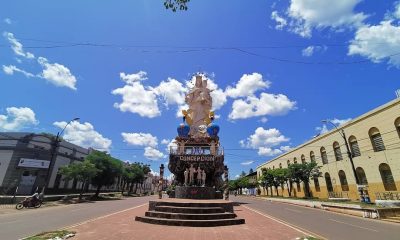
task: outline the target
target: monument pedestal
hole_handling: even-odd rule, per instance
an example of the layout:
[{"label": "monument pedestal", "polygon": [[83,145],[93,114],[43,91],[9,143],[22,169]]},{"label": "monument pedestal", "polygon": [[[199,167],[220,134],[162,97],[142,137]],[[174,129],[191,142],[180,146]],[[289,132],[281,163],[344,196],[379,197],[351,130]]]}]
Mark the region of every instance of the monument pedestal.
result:
[{"label": "monument pedestal", "polygon": [[216,190],[212,187],[207,187],[187,186],[176,186],[175,191],[175,198],[190,199],[215,199],[216,197]]}]

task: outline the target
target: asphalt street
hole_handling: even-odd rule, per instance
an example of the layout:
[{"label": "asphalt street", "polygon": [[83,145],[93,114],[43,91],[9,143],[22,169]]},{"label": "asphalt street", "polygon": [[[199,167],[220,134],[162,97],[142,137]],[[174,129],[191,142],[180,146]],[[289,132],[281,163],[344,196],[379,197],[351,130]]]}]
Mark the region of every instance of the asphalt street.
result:
[{"label": "asphalt street", "polygon": [[156,196],[150,196],[148,197],[137,197],[127,198],[120,200],[113,200],[84,203],[35,209],[26,209],[5,214],[0,214],[0,240],[13,240],[18,239],[42,232],[46,231],[55,230],[82,222],[88,220],[144,204],[152,199],[156,199]]},{"label": "asphalt street", "polygon": [[[252,197],[231,197],[230,200],[240,202],[245,206],[284,222],[295,227],[309,231],[327,239],[350,240],[358,239],[367,240],[371,239],[394,240],[400,239],[400,224],[380,221],[381,220],[367,219],[353,216],[330,212],[322,210],[282,203],[272,202],[265,200]],[[266,226],[266,231],[268,231],[268,226]]]}]

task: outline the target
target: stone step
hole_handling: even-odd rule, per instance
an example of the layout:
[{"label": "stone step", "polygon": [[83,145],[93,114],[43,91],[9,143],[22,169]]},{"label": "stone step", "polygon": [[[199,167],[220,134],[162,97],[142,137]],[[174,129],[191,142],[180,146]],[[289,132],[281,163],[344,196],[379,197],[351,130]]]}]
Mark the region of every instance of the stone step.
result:
[{"label": "stone step", "polygon": [[136,216],[135,220],[147,223],[162,225],[177,226],[203,227],[207,227],[224,226],[233,225],[244,224],[246,220],[242,219],[228,219],[206,220],[198,220],[176,219],[168,219],[149,217],[143,216],[145,217],[140,217]]},{"label": "stone step", "polygon": [[168,206],[156,206],[154,210],[160,212],[180,213],[204,214],[211,213],[224,213],[225,211],[223,208],[219,207],[188,207]]},{"label": "stone step", "polygon": [[147,211],[144,216],[156,218],[175,219],[199,220],[205,220],[226,219],[232,219],[236,217],[236,214],[232,213],[214,213],[202,214],[182,213],[161,212],[153,211]]},{"label": "stone step", "polygon": [[160,206],[168,206],[185,207],[223,207],[224,204],[227,204],[225,203],[221,203],[203,202],[161,202],[157,205]]},{"label": "stone step", "polygon": [[385,218],[381,219],[381,220],[391,222],[400,223],[400,219],[396,217],[389,217]]}]

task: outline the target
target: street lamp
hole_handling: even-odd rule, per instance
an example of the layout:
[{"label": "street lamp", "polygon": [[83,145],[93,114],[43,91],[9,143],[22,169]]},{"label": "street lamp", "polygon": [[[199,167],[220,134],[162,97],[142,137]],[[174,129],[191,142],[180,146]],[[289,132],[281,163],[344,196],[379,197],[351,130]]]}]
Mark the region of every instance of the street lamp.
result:
[{"label": "street lamp", "polygon": [[[332,124],[342,137],[344,140],[347,152],[348,157],[350,161],[354,177],[356,182],[357,188],[359,188],[360,183],[361,184],[359,179],[357,175],[353,160],[353,158],[347,139],[344,129],[339,129],[338,126],[331,121],[327,119],[328,120],[322,120],[322,123],[328,123]],[[364,201],[362,199],[362,193],[360,189],[358,189],[359,193],[360,199],[360,201]]]},{"label": "street lamp", "polygon": [[71,120],[70,120],[64,127],[61,132],[57,132],[56,138],[52,144],[52,148],[50,161],[46,176],[45,184],[42,190],[42,194],[41,192],[42,197],[44,196],[45,190],[49,183],[51,174],[52,165],[54,165],[53,161],[54,162],[55,161],[57,153],[57,149],[60,141],[60,138],[66,128],[71,122],[79,120],[81,118],[75,118]]}]

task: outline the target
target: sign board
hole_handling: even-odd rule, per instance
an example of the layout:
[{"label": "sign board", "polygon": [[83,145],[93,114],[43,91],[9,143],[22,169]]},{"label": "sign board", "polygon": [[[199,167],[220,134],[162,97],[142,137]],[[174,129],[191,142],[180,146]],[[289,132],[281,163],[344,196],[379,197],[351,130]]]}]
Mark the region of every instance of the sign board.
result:
[{"label": "sign board", "polygon": [[18,164],[19,167],[37,168],[42,168],[46,169],[49,168],[50,163],[51,162],[47,160],[31,159],[25,158],[21,158]]},{"label": "sign board", "polygon": [[213,155],[180,155],[179,158],[180,161],[199,161],[197,162],[206,161],[213,161],[215,160],[215,156]]}]

